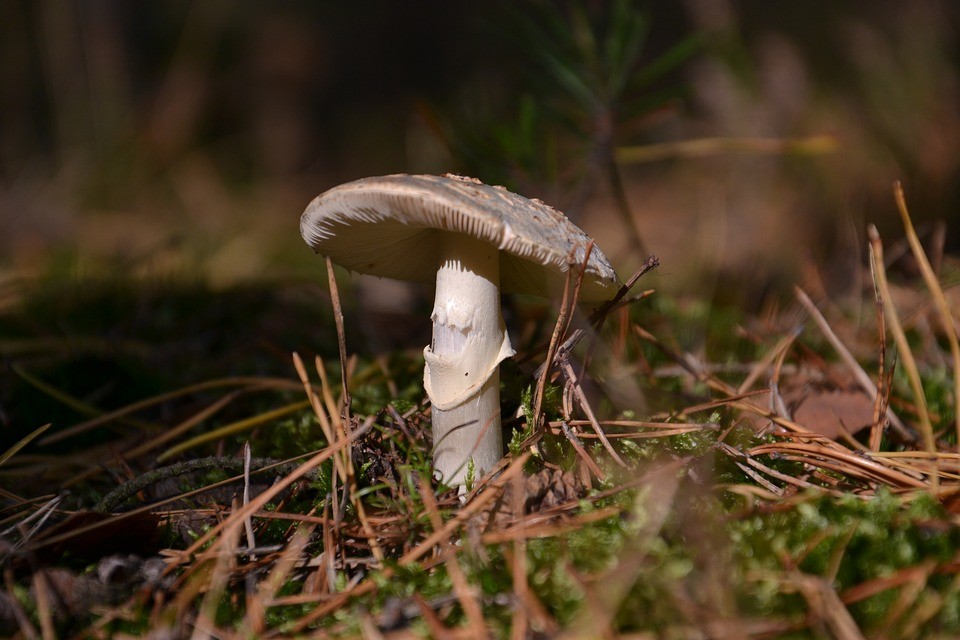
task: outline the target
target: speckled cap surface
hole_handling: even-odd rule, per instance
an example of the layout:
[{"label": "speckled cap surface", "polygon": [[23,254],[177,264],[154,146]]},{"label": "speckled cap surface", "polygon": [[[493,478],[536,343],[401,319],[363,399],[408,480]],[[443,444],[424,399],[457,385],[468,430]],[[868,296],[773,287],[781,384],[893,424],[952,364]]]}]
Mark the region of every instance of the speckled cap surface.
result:
[{"label": "speckled cap surface", "polygon": [[[349,270],[401,280],[434,282],[438,266],[438,247],[445,233],[466,234],[490,243],[500,249],[500,284],[502,291],[546,296],[561,291],[569,265],[579,270],[591,239],[562,213],[537,200],[528,199],[500,187],[486,185],[474,179],[450,175],[443,176],[399,174],[361,179],[332,188],[312,200],[301,217],[300,228],[304,240],[316,251]],[[604,254],[594,244],[587,264],[580,295],[583,301],[597,301],[613,296],[621,282]]]}]

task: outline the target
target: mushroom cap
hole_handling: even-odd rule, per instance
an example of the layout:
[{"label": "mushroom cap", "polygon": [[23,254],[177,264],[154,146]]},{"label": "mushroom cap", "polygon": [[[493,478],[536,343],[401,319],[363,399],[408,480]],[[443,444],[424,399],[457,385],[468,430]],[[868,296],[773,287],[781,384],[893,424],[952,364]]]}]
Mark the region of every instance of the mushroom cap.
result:
[{"label": "mushroom cap", "polygon": [[[491,243],[500,249],[500,286],[502,291],[542,295],[561,290],[570,265],[579,270],[591,239],[562,213],[539,201],[528,199],[498,186],[488,186],[475,179],[451,175],[395,175],[365,178],[332,188],[315,198],[302,213],[300,231],[307,244],[339,265],[357,272],[402,280],[434,282],[438,267],[439,244],[445,233],[467,234]],[[593,245],[585,271],[579,299],[589,301],[608,299],[620,287],[620,280],[604,254]]]}]

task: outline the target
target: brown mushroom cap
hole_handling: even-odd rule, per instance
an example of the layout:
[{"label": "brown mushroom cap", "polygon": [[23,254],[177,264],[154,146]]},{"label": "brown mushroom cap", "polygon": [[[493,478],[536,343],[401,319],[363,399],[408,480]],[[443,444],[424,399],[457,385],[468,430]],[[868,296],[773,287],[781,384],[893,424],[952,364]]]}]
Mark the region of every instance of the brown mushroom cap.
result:
[{"label": "brown mushroom cap", "polygon": [[[468,234],[500,248],[500,284],[502,291],[542,295],[561,290],[569,263],[582,264],[590,238],[560,212],[538,201],[525,198],[500,187],[488,186],[474,179],[450,175],[442,176],[400,174],[356,180],[325,191],[310,203],[300,219],[301,234],[309,246],[341,266],[362,273],[409,281],[434,282],[438,269],[438,246],[444,233]],[[580,294],[582,300],[602,300],[610,297],[621,284],[615,272],[599,248],[592,247]]]}]

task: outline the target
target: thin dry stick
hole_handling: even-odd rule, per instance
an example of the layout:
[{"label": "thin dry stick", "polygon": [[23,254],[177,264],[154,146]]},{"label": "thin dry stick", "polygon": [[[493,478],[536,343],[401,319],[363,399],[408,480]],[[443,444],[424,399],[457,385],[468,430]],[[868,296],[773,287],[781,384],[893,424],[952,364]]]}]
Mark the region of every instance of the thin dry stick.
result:
[{"label": "thin dry stick", "polygon": [[[641,266],[611,299],[599,306],[588,318],[586,324],[593,327],[596,332],[601,328],[607,315],[624,304],[629,304],[648,296],[653,291],[646,291],[633,298],[625,299],[626,296],[639,279],[649,271],[659,266],[659,259],[654,255],[650,255]],[[568,338],[557,349],[558,354],[572,351],[587,334],[586,330],[581,327],[571,332]],[[540,376],[545,364],[541,364],[533,375]]]},{"label": "thin dry stick", "polygon": [[[718,449],[736,461],[741,460],[748,466],[758,471],[777,479],[796,486],[804,488],[818,488],[812,484],[796,477],[779,472],[759,462],[748,454],[733,447],[721,441],[717,446]],[[778,487],[772,488],[766,487],[778,497],[783,497],[783,490]],[[737,465],[748,475],[756,480],[756,476],[750,473],[739,464]]]},{"label": "thin dry stick", "polygon": [[[686,371],[696,380],[723,394],[729,398],[739,396],[748,397],[766,394],[769,390],[763,390],[759,392],[753,392],[746,394],[737,394],[736,389],[718,378],[707,373],[698,362],[691,362],[692,357],[688,358],[672,349],[661,341],[657,337],[638,325],[633,325],[633,332],[643,340],[650,343],[679,365],[682,369]],[[684,413],[690,413],[689,409]],[[714,403],[719,401],[710,401]]]},{"label": "thin dry stick", "polygon": [[569,306],[568,304],[572,272],[568,270],[565,280],[560,310],[554,328],[545,358],[539,373],[533,404],[533,423],[530,427],[535,435],[539,433],[543,398],[555,355],[561,339],[566,316]]},{"label": "thin dry stick", "polygon": [[[598,423],[604,426],[640,429],[655,429],[658,433],[675,431],[677,433],[682,433],[694,430],[712,429],[716,431],[718,427],[717,423],[709,422],[669,422],[626,420],[603,420]],[[589,426],[589,420],[579,419],[565,421],[571,426]],[[548,421],[547,426],[555,429],[562,426],[562,420]],[[738,398],[727,398],[733,400]]]},{"label": "thin dry stick", "polygon": [[[659,258],[655,255],[651,253],[614,296],[595,310],[588,319],[588,323],[598,329],[609,313],[619,307],[622,301],[629,303],[634,300],[624,300],[626,296],[641,277],[653,269],[659,266]],[[646,297],[651,292],[645,292],[640,295],[640,298]]]},{"label": "thin dry stick", "polygon": [[[749,456],[745,456],[746,463],[751,467],[760,471],[774,478],[799,487],[807,489],[814,489],[825,490],[822,487],[817,487],[813,484],[800,478],[777,471],[763,464]],[[829,493],[838,497],[845,495],[840,492],[830,490],[826,490]]]},{"label": "thin dry stick", "polygon": [[959,447],[960,445],[960,345],[949,305],[935,273],[925,253],[914,228],[908,211],[902,186],[897,180],[894,184],[894,193],[896,201],[911,249],[919,266],[925,282],[933,297],[943,329],[949,343],[953,361],[954,385],[955,425]]},{"label": "thin dry stick", "polygon": [[603,445],[615,462],[622,467],[626,467],[626,464],[612,446],[609,440],[604,433],[594,414],[587,398],[579,384],[572,366],[564,359],[562,366],[567,378],[580,405],[594,430],[600,439]]},{"label": "thin dry stick", "polygon": [[567,421],[561,421],[562,432],[574,448],[575,451],[594,475],[601,481],[605,480],[606,476],[594,460],[590,457],[577,437],[571,429]]},{"label": "thin dry stick", "polygon": [[343,402],[342,415],[348,429],[350,424],[350,415],[351,397],[349,392],[347,359],[345,339],[344,320],[332,261],[329,257],[325,258],[328,276],[329,288],[331,297],[338,340],[342,386]]},{"label": "thin dry stick", "polygon": [[[562,327],[561,335],[567,335],[573,319],[573,312],[580,298],[580,294],[584,277],[594,245],[591,239],[587,245],[585,250],[583,259],[577,270],[577,274],[575,283],[568,307],[569,311]],[[572,271],[575,264],[570,261],[568,271]]]},{"label": "thin dry stick", "polygon": [[[795,287],[795,294],[798,300],[807,311],[844,363],[853,374],[858,384],[874,401],[877,397],[878,391],[877,387],[832,329],[823,315],[805,292],[799,287]],[[901,438],[909,442],[915,441],[915,436],[904,424],[892,410],[888,408],[887,415],[891,425]]]},{"label": "thin dry stick", "polygon": [[[898,356],[904,367],[917,405],[921,434],[925,448],[930,452],[936,451],[936,443],[924,392],[922,386],[918,368],[901,323],[890,293],[883,262],[883,249],[877,229],[872,224],[868,229],[870,253],[872,258],[871,265],[884,303],[885,313],[889,320],[890,328],[898,347]],[[932,475],[934,493],[937,489],[938,478],[935,470]]]},{"label": "thin dry stick", "polygon": [[[627,440],[631,439],[636,440],[669,437],[702,431],[706,429],[700,428],[668,429],[646,431],[631,433],[609,433],[604,435],[609,439],[614,440],[622,439]],[[566,430],[577,422],[581,421],[566,421],[562,420],[549,423],[550,432],[554,435],[558,435],[565,434]],[[577,433],[572,435],[579,440],[586,440],[601,439],[598,435],[594,433]],[[709,430],[716,431],[716,427],[709,427]],[[589,421],[582,421],[585,425],[590,425]]]},{"label": "thin dry stick", "polygon": [[735,460],[734,464],[745,474],[778,498],[782,498],[784,490],[771,482],[745,464]]}]

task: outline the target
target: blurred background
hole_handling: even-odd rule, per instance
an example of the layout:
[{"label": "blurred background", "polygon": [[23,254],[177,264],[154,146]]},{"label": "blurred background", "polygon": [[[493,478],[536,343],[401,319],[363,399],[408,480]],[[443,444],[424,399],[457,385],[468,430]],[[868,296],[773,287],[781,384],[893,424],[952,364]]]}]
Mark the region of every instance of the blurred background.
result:
[{"label": "blurred background", "polygon": [[662,290],[731,294],[750,302],[794,282],[813,266],[829,286],[844,286],[850,266],[861,258],[865,222],[877,223],[885,237],[900,236],[890,185],[901,178],[921,232],[953,249],[960,243],[960,97],[959,4],[947,0],[777,3],[763,1],[687,0],[680,2],[318,2],[163,2],[8,0],[0,3],[0,273],[4,279],[30,274],[93,275],[115,272],[145,276],[200,275],[217,288],[261,278],[314,277],[322,269],[297,236],[298,215],[314,195],[345,180],[393,172],[462,172],[536,196],[562,209],[593,235],[625,276],[651,251],[663,260],[655,286]]}]

